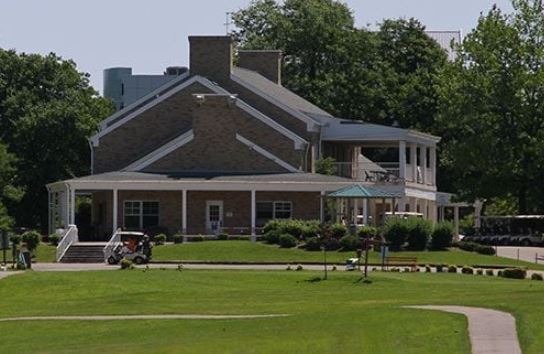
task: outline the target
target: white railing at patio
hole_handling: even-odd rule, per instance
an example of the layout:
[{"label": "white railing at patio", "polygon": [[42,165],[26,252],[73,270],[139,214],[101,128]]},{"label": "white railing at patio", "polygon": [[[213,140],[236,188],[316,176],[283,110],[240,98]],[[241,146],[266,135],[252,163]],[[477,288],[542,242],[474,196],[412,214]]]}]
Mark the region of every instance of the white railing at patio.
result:
[{"label": "white railing at patio", "polygon": [[65,254],[69,247],[73,244],[78,242],[78,230],[76,225],[69,225],[65,231],[63,235],[56,248],[56,261],[59,262]]},{"label": "white railing at patio", "polygon": [[105,262],[113,253],[113,251],[121,241],[120,229],[118,229],[112,236],[106,245],[103,250],[104,258]]}]

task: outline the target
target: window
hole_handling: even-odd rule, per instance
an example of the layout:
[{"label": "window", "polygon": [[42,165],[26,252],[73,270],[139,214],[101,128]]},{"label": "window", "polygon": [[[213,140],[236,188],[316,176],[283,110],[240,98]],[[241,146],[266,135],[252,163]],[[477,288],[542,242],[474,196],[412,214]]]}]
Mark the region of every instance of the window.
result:
[{"label": "window", "polygon": [[264,202],[256,202],[256,226],[263,226],[268,221],[274,219],[290,219],[292,216],[292,202],[288,201],[268,201]]},{"label": "window", "polygon": [[129,230],[143,230],[160,225],[159,224],[159,203],[154,201],[124,201],[124,227]]},{"label": "window", "polygon": [[277,219],[290,219],[292,215],[292,203],[290,202],[274,202],[274,218]]}]

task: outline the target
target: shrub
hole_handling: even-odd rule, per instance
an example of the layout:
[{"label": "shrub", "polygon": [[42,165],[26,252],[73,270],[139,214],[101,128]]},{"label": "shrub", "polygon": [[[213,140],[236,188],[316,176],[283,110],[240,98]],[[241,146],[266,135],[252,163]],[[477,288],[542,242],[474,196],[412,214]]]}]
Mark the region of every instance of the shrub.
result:
[{"label": "shrub", "polygon": [[489,276],[494,276],[494,273],[492,269],[487,269],[485,272],[486,275]]},{"label": "shrub", "polygon": [[347,232],[347,227],[344,225],[340,223],[335,223],[330,226],[331,236],[335,238],[339,239],[345,236]]},{"label": "shrub", "polygon": [[408,242],[407,249],[415,251],[421,251],[426,249],[432,230],[432,225],[431,221],[425,219],[419,218],[409,218],[405,220],[408,225],[408,234],[406,240]]},{"label": "shrub", "polygon": [[196,235],[198,236],[193,236],[189,238],[186,239],[190,242],[203,242],[205,240],[204,236],[200,235]]},{"label": "shrub", "polygon": [[452,265],[448,266],[448,273],[457,273],[457,267],[455,265]]},{"label": "shrub", "polygon": [[373,238],[377,236],[378,234],[378,229],[374,227],[366,226],[364,226],[360,228],[358,232],[358,236],[361,238]]},{"label": "shrub", "polygon": [[502,272],[501,276],[505,278],[516,279],[525,279],[527,275],[527,274],[526,270],[519,268],[507,268],[502,271]]},{"label": "shrub", "polygon": [[282,234],[279,238],[279,244],[281,248],[292,248],[296,246],[297,244],[297,239],[293,236],[289,234]]},{"label": "shrub", "polygon": [[468,242],[460,241],[452,244],[455,247],[457,247],[465,251],[471,252],[475,252],[476,250],[480,245],[476,243],[472,242]]},{"label": "shrub", "polygon": [[22,241],[26,243],[29,250],[31,252],[35,250],[39,244],[41,235],[36,231],[28,231],[24,233],[23,232],[22,238],[21,236]]},{"label": "shrub", "polygon": [[174,244],[179,244],[183,243],[184,237],[182,234],[178,233],[174,235],[173,236],[173,240]]},{"label": "shrub", "polygon": [[280,222],[281,227],[280,231],[284,234],[286,233],[298,239],[301,238],[302,235],[306,226],[305,223],[299,220],[283,220],[283,226]]},{"label": "shrub", "polygon": [[303,270],[303,266],[302,265],[297,265],[296,270],[296,271],[300,271]]},{"label": "shrub", "polygon": [[166,241],[167,238],[165,234],[158,234],[154,236],[154,241],[155,245],[163,245]]},{"label": "shrub", "polygon": [[334,264],[331,269],[332,271],[336,271],[337,269],[337,268]]},{"label": "shrub", "polygon": [[539,273],[533,273],[531,276],[531,280],[543,281],[544,279],[543,275]]},{"label": "shrub", "polygon": [[442,264],[438,264],[436,267],[437,274],[438,273],[439,273],[443,272],[445,268],[446,268],[448,267]]},{"label": "shrub", "polygon": [[53,235],[49,235],[48,240],[49,243],[54,246],[57,246],[61,238],[60,235],[56,234],[51,234]]},{"label": "shrub", "polygon": [[430,273],[432,272],[430,271],[432,271],[430,266],[428,265],[426,265],[425,268],[425,272]]},{"label": "shrub", "polygon": [[480,245],[476,248],[476,252],[480,254],[487,255],[495,255],[496,251],[494,250],[496,249],[491,246]]},{"label": "shrub", "polygon": [[331,251],[337,250],[341,248],[340,241],[337,239],[332,237],[324,241],[326,250]]},{"label": "shrub", "polygon": [[464,266],[463,268],[462,266],[461,273],[464,274],[474,274],[474,270],[473,268],[468,266]]},{"label": "shrub", "polygon": [[14,234],[10,236],[10,241],[13,245],[17,245],[20,244],[21,240],[21,236],[16,234]]},{"label": "shrub", "polygon": [[228,240],[229,238],[229,237],[228,233],[224,232],[223,232],[218,235],[217,234],[217,239],[220,240]]},{"label": "shrub", "polygon": [[131,261],[127,259],[123,258],[120,263],[120,264],[121,269],[133,269],[134,267],[132,261]]},{"label": "shrub", "polygon": [[306,221],[306,225],[303,227],[302,232],[302,236],[304,239],[308,239],[313,237],[317,237],[320,232],[321,228],[319,221],[313,220],[315,221]]},{"label": "shrub", "polygon": [[452,246],[452,242],[454,233],[453,225],[449,222],[443,222],[437,224],[434,229],[431,236],[431,249],[436,250],[443,250],[448,248]]},{"label": "shrub", "polygon": [[483,275],[484,273],[482,269],[477,269],[476,272],[477,275]]},{"label": "shrub", "polygon": [[405,219],[395,217],[393,218],[389,218],[387,219],[383,228],[384,236],[387,241],[390,245],[391,251],[398,251],[402,248],[406,241],[409,230],[408,224]]},{"label": "shrub", "polygon": [[288,271],[292,270],[291,266],[288,264],[286,268],[287,272]]},{"label": "shrub", "polygon": [[271,231],[280,229],[280,224],[283,222],[280,220],[270,220],[264,225],[263,230],[263,234],[266,234]]},{"label": "shrub", "polygon": [[264,235],[264,239],[267,243],[272,244],[278,244],[281,234],[279,230],[275,229],[271,229],[271,230],[265,233]]},{"label": "shrub", "polygon": [[400,272],[400,269],[396,267],[394,267],[389,271],[392,272]]},{"label": "shrub", "polygon": [[321,244],[322,246],[321,240],[317,237],[312,237],[306,240],[306,242],[305,249],[309,251],[320,251],[321,249]]},{"label": "shrub", "polygon": [[503,270],[499,270],[497,273],[497,276],[502,277],[503,275]]},{"label": "shrub", "polygon": [[343,237],[340,240],[340,244],[341,248],[345,251],[353,251],[357,250],[360,246],[360,240],[357,238],[359,237],[351,236],[348,235]]},{"label": "shrub", "polygon": [[411,268],[406,267],[405,269],[404,267],[404,272],[409,272],[407,273],[411,272]]}]

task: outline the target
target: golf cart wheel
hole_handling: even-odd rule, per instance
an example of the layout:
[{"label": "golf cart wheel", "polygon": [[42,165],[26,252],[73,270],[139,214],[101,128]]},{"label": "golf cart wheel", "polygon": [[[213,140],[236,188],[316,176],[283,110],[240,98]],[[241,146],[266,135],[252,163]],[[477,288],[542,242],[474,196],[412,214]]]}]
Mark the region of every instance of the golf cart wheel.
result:
[{"label": "golf cart wheel", "polygon": [[138,265],[140,265],[144,263],[144,259],[141,257],[135,257],[133,260],[134,263]]},{"label": "golf cart wheel", "polygon": [[107,264],[113,265],[117,264],[117,263],[116,259],[112,256],[110,256],[107,261],[109,263]]}]

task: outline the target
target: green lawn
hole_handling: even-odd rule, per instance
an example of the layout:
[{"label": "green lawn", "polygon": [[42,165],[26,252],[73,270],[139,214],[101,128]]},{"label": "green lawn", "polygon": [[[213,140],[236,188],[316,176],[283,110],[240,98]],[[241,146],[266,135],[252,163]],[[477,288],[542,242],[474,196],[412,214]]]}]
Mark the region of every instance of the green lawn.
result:
[{"label": "green lawn", "polygon": [[[247,241],[206,241],[182,244],[159,246],[153,249],[153,261],[205,261],[230,262],[234,261],[243,262],[287,262],[292,263],[323,262],[323,252],[311,252],[300,249],[282,249],[273,245],[268,245],[260,242],[254,243]],[[482,255],[457,249],[453,249],[449,251],[427,252],[399,252],[389,254],[393,256],[402,256],[417,257],[420,264],[436,264],[440,263],[461,265],[502,265],[525,266],[537,269],[544,269],[544,266],[500,257]],[[355,256],[355,252],[327,252],[328,262],[344,263],[346,259]],[[379,252],[370,252],[370,262],[380,263]]]},{"label": "green lawn", "polygon": [[[46,243],[40,243],[37,248],[35,252],[35,256],[34,261],[42,263],[45,262],[56,262],[56,247]],[[6,250],[6,256],[8,263],[12,261],[12,255],[11,250]],[[3,255],[1,250],[0,253],[0,263],[3,259]]]},{"label": "green lawn", "polygon": [[332,272],[328,281],[309,281],[321,274],[316,272],[274,271],[219,271],[134,270],[128,271],[76,272],[29,272],[0,280],[0,317],[42,315],[133,314],[292,314],[286,318],[233,320],[145,320],[98,322],[47,321],[0,323],[1,351],[7,353],[88,353],[369,353],[373,354],[388,353],[470,353],[466,319],[462,315],[400,308],[404,305],[425,304],[457,304],[489,307],[512,312],[517,320],[522,348],[526,354],[542,353],[544,346],[544,309],[541,305],[544,283],[527,280],[519,281],[479,276],[413,273],[372,273],[372,284],[361,283],[357,273]]}]

